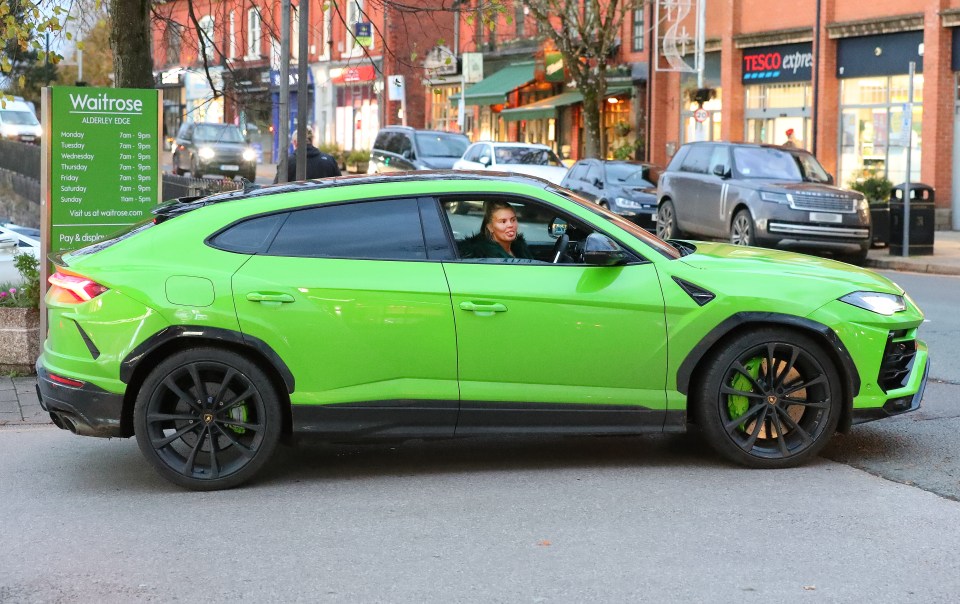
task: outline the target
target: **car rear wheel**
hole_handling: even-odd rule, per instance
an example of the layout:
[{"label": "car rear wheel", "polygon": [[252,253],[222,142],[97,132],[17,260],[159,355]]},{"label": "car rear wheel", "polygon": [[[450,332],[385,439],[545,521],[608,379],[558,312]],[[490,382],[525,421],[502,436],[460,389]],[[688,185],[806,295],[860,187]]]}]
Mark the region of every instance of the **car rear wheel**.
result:
[{"label": "car rear wheel", "polygon": [[145,379],[135,403],[134,422],[137,441],[142,453],[163,477],[180,486],[196,490],[215,490],[235,487],[250,479],[272,455],[281,433],[281,416],[277,395],[269,379],[262,370],[242,356],[229,351],[212,348],[198,348],[177,353],[161,362]]},{"label": "car rear wheel", "polygon": [[730,240],[733,245],[750,246],[756,245],[755,229],[753,220],[748,210],[742,209],[735,214],[732,222]]},{"label": "car rear wheel", "polygon": [[692,392],[693,415],[701,426],[706,439],[717,452],[736,463],[753,468],[778,468],[796,466],[818,453],[836,430],[840,414],[842,395],[839,376],[824,349],[807,335],[770,328],[761,328],[741,335],[728,342],[706,363],[702,379]]},{"label": "car rear wheel", "polygon": [[657,216],[657,236],[664,240],[669,239],[680,238],[684,236],[677,224],[675,209],[671,201],[668,200],[661,203],[658,209]]}]

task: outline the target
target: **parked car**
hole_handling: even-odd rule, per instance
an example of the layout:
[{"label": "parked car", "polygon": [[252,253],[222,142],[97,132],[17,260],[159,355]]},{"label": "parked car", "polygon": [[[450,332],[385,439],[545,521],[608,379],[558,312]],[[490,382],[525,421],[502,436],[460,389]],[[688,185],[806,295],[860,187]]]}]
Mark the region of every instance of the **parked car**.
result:
[{"label": "parked car", "polygon": [[256,152],[249,144],[238,126],[231,124],[205,123],[188,122],[183,124],[178,132],[173,153],[172,162],[174,174],[181,175],[189,171],[195,179],[211,174],[224,176],[230,178],[240,176],[252,182],[256,179]]},{"label": "parked car", "polygon": [[561,182],[561,185],[649,230],[656,230],[657,201],[656,188],[661,168],[651,164],[631,161],[615,160],[583,159],[574,164]]},{"label": "parked car", "polygon": [[832,250],[839,258],[858,264],[864,261],[871,245],[870,207],[862,194],[834,186],[832,176],[827,173],[812,154],[802,149],[756,144],[717,142],[697,142],[681,146],[658,182],[658,235],[666,239],[689,236],[723,238],[737,245],[775,246]]},{"label": "parked car", "polygon": [[[780,468],[802,463],[818,452],[837,429],[918,408],[927,374],[928,347],[916,337],[924,315],[894,282],[868,270],[782,251],[738,248],[724,243],[668,244],[634,224],[565,190],[528,177],[437,172],[370,176],[303,182],[169,202],[122,235],[56,257],[46,299],[49,331],[37,367],[40,402],[56,425],[83,435],[136,438],[142,453],[164,477],[187,488],[214,489],[235,486],[250,478],[266,463],[282,435],[305,433],[333,441],[454,437],[496,434],[628,434],[683,431],[692,420],[720,455],[754,468]],[[461,256],[461,247],[479,235],[481,216],[455,214],[450,207],[463,200],[506,204],[527,218],[499,235],[523,239],[530,258]]]},{"label": "parked car", "polygon": [[449,169],[456,160],[460,158],[469,143],[469,139],[461,134],[441,131],[421,130],[403,126],[386,126],[379,131],[370,154],[370,158],[367,171],[372,174],[414,170]]},{"label": "parked car", "polygon": [[492,142],[486,141],[472,144],[464,153],[462,158],[452,164],[455,170],[491,170],[526,174],[539,177],[559,185],[566,174],[567,168],[556,154],[550,147],[540,144],[505,142]]},{"label": "parked car", "polygon": [[33,105],[24,101],[22,97],[15,97],[11,100],[6,100],[4,104],[0,105],[0,136],[5,139],[28,143],[39,144],[42,136],[42,127],[36,116]]},{"label": "parked car", "polygon": [[32,255],[36,258],[40,257],[41,247],[39,230],[12,224],[5,224],[0,227],[0,284],[9,283],[17,283],[22,279],[14,264],[15,255],[23,253]]}]

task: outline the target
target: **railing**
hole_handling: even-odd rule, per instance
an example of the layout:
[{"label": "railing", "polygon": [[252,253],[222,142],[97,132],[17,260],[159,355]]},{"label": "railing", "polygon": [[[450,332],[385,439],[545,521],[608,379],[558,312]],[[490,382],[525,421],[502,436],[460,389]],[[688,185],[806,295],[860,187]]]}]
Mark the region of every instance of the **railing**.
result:
[{"label": "railing", "polygon": [[163,173],[162,197],[164,201],[189,196],[204,196],[222,192],[236,190],[242,186],[239,182],[228,180],[198,179]]}]

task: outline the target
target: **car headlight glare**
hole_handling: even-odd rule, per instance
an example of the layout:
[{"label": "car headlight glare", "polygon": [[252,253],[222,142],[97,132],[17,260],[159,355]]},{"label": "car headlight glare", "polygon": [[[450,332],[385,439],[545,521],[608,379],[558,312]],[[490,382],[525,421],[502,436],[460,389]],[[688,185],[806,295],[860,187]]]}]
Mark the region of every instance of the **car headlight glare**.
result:
[{"label": "car headlight glare", "polygon": [[879,314],[889,316],[901,311],[905,310],[906,306],[903,295],[898,295],[878,292],[858,291],[843,296],[839,301]]},{"label": "car headlight glare", "polygon": [[858,212],[865,212],[869,211],[869,204],[866,198],[861,198],[857,200],[856,206]]},{"label": "car headlight glare", "polygon": [[16,129],[9,125],[3,125],[0,129],[0,134],[5,137],[12,137],[16,136]]},{"label": "car headlight glare", "polygon": [[252,149],[246,149],[242,155],[243,160],[250,162],[254,161],[256,158],[256,152]]},{"label": "car headlight glare", "polygon": [[211,159],[216,155],[213,149],[209,147],[200,147],[198,150],[198,156],[203,159]]},{"label": "car headlight glare", "polygon": [[643,206],[641,204],[633,200],[621,197],[616,197],[614,201],[619,206],[624,208],[635,209],[639,209]]},{"label": "car headlight glare", "polygon": [[791,200],[791,196],[788,194],[776,192],[766,191],[760,191],[760,197],[763,201],[774,202],[782,204],[788,204]]}]

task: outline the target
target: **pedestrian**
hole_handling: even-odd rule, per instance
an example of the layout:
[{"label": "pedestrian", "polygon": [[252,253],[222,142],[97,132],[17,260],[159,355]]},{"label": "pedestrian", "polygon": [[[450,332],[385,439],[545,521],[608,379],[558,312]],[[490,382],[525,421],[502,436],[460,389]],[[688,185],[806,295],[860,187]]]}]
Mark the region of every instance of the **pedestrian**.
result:
[{"label": "pedestrian", "polygon": [[791,128],[786,130],[785,135],[786,133],[787,141],[781,146],[788,147],[797,147],[798,145],[796,139],[794,135],[794,130],[795,129]]},{"label": "pedestrian", "polygon": [[[306,134],[306,179],[310,179],[340,176],[341,172],[338,163],[334,157],[319,150],[312,143],[312,130],[308,128]],[[293,141],[295,151],[288,156],[287,169],[287,182],[296,181],[296,137]],[[273,182],[278,184],[280,176],[280,168],[279,163],[277,173]]]}]

